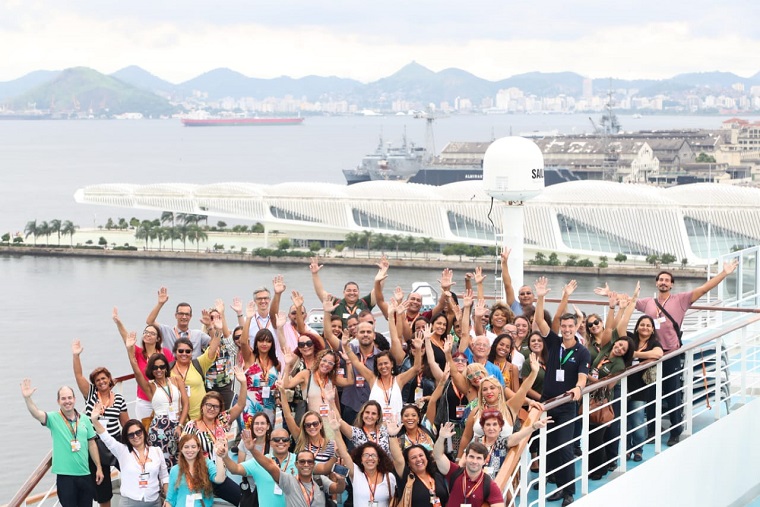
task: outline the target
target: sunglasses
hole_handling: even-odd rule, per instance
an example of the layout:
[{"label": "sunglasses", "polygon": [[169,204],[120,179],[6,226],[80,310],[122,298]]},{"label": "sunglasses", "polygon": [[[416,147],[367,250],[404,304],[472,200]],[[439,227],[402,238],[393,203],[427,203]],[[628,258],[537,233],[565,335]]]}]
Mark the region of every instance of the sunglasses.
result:
[{"label": "sunglasses", "polygon": [[466,377],[469,380],[483,376],[483,374],[481,371],[477,371],[477,372],[471,374],[467,374]]},{"label": "sunglasses", "polygon": [[298,347],[301,348],[305,348],[312,347],[314,344],[312,340],[307,340],[309,341],[300,342],[298,343]]},{"label": "sunglasses", "polygon": [[453,359],[453,361],[456,363],[467,363],[467,359],[463,357],[458,357]]},{"label": "sunglasses", "polygon": [[519,292],[520,297],[521,296],[532,295],[532,292]]},{"label": "sunglasses", "polygon": [[192,349],[178,349],[177,352],[179,354],[190,354],[192,353]]},{"label": "sunglasses", "polygon": [[168,366],[164,364],[160,364],[162,365],[153,365],[152,369],[155,371],[156,370],[167,370],[168,368]]},{"label": "sunglasses", "polygon": [[271,440],[272,442],[279,443],[284,443],[289,442],[290,438],[288,437],[272,437]]},{"label": "sunglasses", "polygon": [[314,422],[304,423],[304,428],[316,428],[320,426],[321,422],[319,421],[312,421]]},{"label": "sunglasses", "polygon": [[144,432],[142,429],[135,430],[137,431],[127,433],[127,438],[129,439],[136,438],[142,436]]},{"label": "sunglasses", "polygon": [[315,461],[315,460],[304,459],[300,459],[296,461],[300,465],[314,465]]},{"label": "sunglasses", "polygon": [[596,320],[592,321],[589,321],[588,324],[589,327],[595,326],[600,324],[601,323],[600,320]]},{"label": "sunglasses", "polygon": [[335,364],[335,362],[327,360],[323,360],[320,362],[329,365],[331,367],[333,367]]}]

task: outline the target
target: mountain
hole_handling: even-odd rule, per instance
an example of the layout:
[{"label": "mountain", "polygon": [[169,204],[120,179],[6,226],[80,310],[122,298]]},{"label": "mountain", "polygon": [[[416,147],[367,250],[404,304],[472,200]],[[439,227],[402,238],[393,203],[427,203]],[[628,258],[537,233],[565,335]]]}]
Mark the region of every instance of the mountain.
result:
[{"label": "mountain", "polygon": [[741,83],[748,87],[752,84],[751,79],[744,78],[729,72],[719,72],[714,72],[687,73],[674,76],[670,81],[681,84],[686,84],[692,87],[699,86],[718,88],[731,88],[732,84]]},{"label": "mountain", "polygon": [[19,95],[32,88],[42,84],[56,77],[61,71],[55,71],[39,70],[32,72],[14,80],[5,82],[0,82],[0,101]]},{"label": "mountain", "polygon": [[148,91],[137,88],[113,77],[102,74],[92,69],[81,67],[66,69],[49,81],[39,85],[12,100],[11,106],[23,110],[28,102],[36,102],[39,109],[50,107],[53,113],[60,112],[79,112],[96,115],[114,115],[129,112],[138,112],[147,117],[154,117],[174,113],[174,107],[166,100]]},{"label": "mountain", "polygon": [[133,65],[114,72],[111,76],[135,87],[140,88],[158,93],[170,94],[176,89],[176,85],[159,78],[138,66]]},{"label": "mountain", "polygon": [[535,72],[520,74],[497,82],[498,88],[501,89],[512,87],[520,88],[526,95],[551,96],[562,94],[573,96],[580,96],[582,92],[584,77],[578,74],[570,72],[549,73]]}]

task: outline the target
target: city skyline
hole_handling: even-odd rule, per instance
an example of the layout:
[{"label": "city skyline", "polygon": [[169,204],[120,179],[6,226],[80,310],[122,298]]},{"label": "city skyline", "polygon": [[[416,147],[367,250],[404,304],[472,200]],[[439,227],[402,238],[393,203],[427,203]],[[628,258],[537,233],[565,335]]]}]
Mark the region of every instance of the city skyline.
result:
[{"label": "city skyline", "polygon": [[0,81],[10,81],[38,69],[60,70],[67,67],[88,66],[108,74],[134,64],[169,82],[180,83],[212,69],[226,67],[251,77],[269,78],[284,75],[296,78],[311,75],[348,77],[365,83],[388,75],[413,60],[435,71],[456,66],[485,79],[496,80],[527,72],[574,72],[590,77],[665,79],[681,73],[723,71],[749,78],[760,70],[756,61],[745,56],[760,53],[760,31],[754,25],[760,5],[747,2],[728,4],[676,1],[665,3],[647,0],[628,7],[595,0],[569,4],[553,0],[534,5],[475,0],[464,9],[461,3],[420,1],[403,3],[392,0],[376,5],[347,2],[298,2],[287,0],[276,3],[230,1],[220,6],[194,1],[139,2],[112,4],[89,0],[69,5],[46,1],[31,3],[9,0],[0,4],[0,46],[13,49],[0,67]]}]

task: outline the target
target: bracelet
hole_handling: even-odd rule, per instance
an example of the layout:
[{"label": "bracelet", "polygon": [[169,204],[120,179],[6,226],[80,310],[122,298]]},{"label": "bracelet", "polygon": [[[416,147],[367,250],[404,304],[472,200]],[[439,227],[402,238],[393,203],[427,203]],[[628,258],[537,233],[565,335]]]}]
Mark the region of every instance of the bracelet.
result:
[{"label": "bracelet", "polygon": [[238,318],[242,318],[244,316],[242,314],[238,314],[237,316]]}]

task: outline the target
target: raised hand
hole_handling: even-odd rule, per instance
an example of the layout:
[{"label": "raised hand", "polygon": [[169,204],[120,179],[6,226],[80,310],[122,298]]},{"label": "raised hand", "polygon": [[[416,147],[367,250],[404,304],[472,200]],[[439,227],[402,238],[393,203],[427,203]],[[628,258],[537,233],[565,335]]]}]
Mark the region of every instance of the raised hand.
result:
[{"label": "raised hand", "polygon": [[277,327],[280,328],[284,327],[285,323],[287,322],[288,316],[285,312],[278,312],[277,317]]},{"label": "raised hand", "polygon": [[617,304],[618,304],[621,309],[625,309],[632,302],[632,298],[626,294],[618,294]]},{"label": "raised hand", "polygon": [[126,348],[129,349],[135,347],[137,339],[136,337],[136,333],[134,331],[130,331],[132,332],[129,332],[125,341]]},{"label": "raised hand", "polygon": [[484,281],[486,277],[487,276],[483,274],[482,270],[483,269],[479,266],[475,268],[474,276],[474,280],[476,284],[477,285],[482,284]]},{"label": "raised hand", "polygon": [[551,416],[547,416],[547,417],[539,419],[532,424],[532,428],[534,432],[535,431],[541,429],[545,427],[549,424],[553,422],[553,420]]},{"label": "raised hand", "polygon": [[213,318],[213,327],[217,330],[221,331],[223,328],[223,321],[221,317],[215,317],[217,318]]},{"label": "raised hand", "polygon": [[245,384],[247,381],[244,370],[243,369],[240,365],[236,365],[233,370],[234,372],[235,378],[240,382]]},{"label": "raised hand", "polygon": [[339,301],[328,293],[325,296],[323,302],[322,300],[323,306],[323,310],[326,312],[331,313],[338,307]]},{"label": "raised hand", "polygon": [[735,271],[738,266],[739,262],[739,260],[735,258],[734,260],[724,262],[723,269],[727,276],[728,275],[729,275]]},{"label": "raised hand", "polygon": [[253,318],[256,313],[256,306],[255,302],[252,300],[248,302],[246,309],[246,315],[249,320]]},{"label": "raised hand", "polygon": [[283,357],[287,366],[290,368],[291,367],[295,364],[298,358],[298,356],[291,351],[283,351]]},{"label": "raised hand", "polygon": [[508,261],[509,256],[511,252],[511,249],[506,246],[504,246],[500,256],[502,264],[506,264]]},{"label": "raised hand", "polygon": [[304,299],[302,295],[297,291],[293,290],[291,294],[291,298],[293,303],[296,307],[297,308],[301,308],[304,304]]},{"label": "raised hand", "polygon": [[212,320],[210,314],[207,309],[202,309],[201,315],[200,322],[207,327],[211,327]]},{"label": "raised hand", "polygon": [[36,392],[37,388],[33,387],[31,383],[31,379],[26,378],[21,381],[21,390],[23,398],[28,398],[32,396]]},{"label": "raised hand", "polygon": [[340,422],[337,418],[337,417],[334,411],[330,411],[328,417],[329,426],[330,426],[336,435],[339,434],[340,430]]},{"label": "raised hand", "polygon": [[450,289],[456,282],[453,281],[453,271],[446,267],[442,272],[441,277],[438,281],[440,284],[442,291],[449,291]]},{"label": "raised hand", "polygon": [[279,274],[274,277],[273,282],[273,289],[275,294],[282,294],[286,290],[286,286],[284,281],[284,277],[280,274]]},{"label": "raised hand", "polygon": [[[423,349],[424,344],[423,339],[418,336],[412,339],[412,344],[415,348],[415,352],[420,355],[424,353],[424,347]],[[427,339],[429,340],[429,336]]]},{"label": "raised hand", "polygon": [[474,313],[475,317],[480,318],[484,317],[486,315],[487,309],[485,299],[479,299],[476,303],[474,309]]},{"label": "raised hand", "polygon": [[637,281],[637,282],[632,298],[637,300],[640,292],[640,281]]},{"label": "raised hand", "polygon": [[322,269],[323,265],[320,265],[317,256],[310,258],[310,263],[309,268],[312,274],[317,274],[320,269]]},{"label": "raised hand", "polygon": [[77,356],[81,354],[83,350],[83,348],[79,339],[74,339],[71,346],[72,353]]},{"label": "raised hand", "polygon": [[538,372],[540,368],[540,363],[537,355],[535,352],[531,352],[529,356],[531,370],[535,372]]},{"label": "raised hand", "polygon": [[91,415],[90,417],[92,421],[95,421],[104,413],[105,409],[101,402],[97,401],[94,405],[92,409]]},{"label": "raised hand", "polygon": [[446,422],[441,428],[439,432],[439,438],[448,438],[453,437],[456,433],[454,423],[450,422]]},{"label": "raised hand", "polygon": [[226,438],[218,438],[215,442],[215,452],[218,457],[222,458],[227,455],[228,450],[227,447],[227,443]]},{"label": "raised hand", "polygon": [[431,339],[433,333],[432,326],[431,324],[426,324],[422,330],[421,334],[421,338],[426,341]]},{"label": "raised hand", "polygon": [[112,318],[114,322],[118,324],[120,321],[120,319],[118,313],[118,309],[115,305],[112,310]]},{"label": "raised hand", "polygon": [[541,297],[545,297],[550,291],[548,287],[548,279],[545,277],[539,277],[534,284],[534,288],[535,294],[537,298]]},{"label": "raised hand", "polygon": [[163,305],[164,304],[169,300],[168,291],[169,290],[165,287],[161,287],[158,291],[158,303]]},{"label": "raised hand", "polygon": [[409,300],[405,300],[396,305],[396,313],[400,315],[406,313],[408,309],[409,304]]},{"label": "raised hand", "polygon": [[238,297],[234,297],[232,303],[229,307],[235,311],[236,315],[242,315],[243,311],[243,306],[241,301]]},{"label": "raised hand", "polygon": [[604,287],[598,287],[594,289],[594,293],[601,296],[607,296],[609,292],[610,291],[609,286],[606,282]]},{"label": "raised hand", "polygon": [[443,350],[445,354],[450,354],[453,347],[453,339],[451,336],[447,336],[444,341],[443,344]]},{"label": "raised hand", "polygon": [[471,289],[466,289],[463,295],[462,302],[462,306],[465,307],[472,307],[473,300],[474,298],[473,293]]},{"label": "raised hand", "polygon": [[388,274],[387,274],[389,267],[389,263],[387,257],[383,255],[380,260],[376,265],[379,268],[374,280],[376,281],[382,281],[387,278]]},{"label": "raised hand", "polygon": [[608,294],[608,300],[609,308],[613,310],[616,306],[618,302],[618,295],[617,293],[613,291],[609,291]]},{"label": "raised hand", "polygon": [[394,291],[393,295],[393,299],[398,303],[400,303],[403,301],[404,295],[403,289],[399,286],[397,286]]},{"label": "raised hand", "polygon": [[563,294],[569,297],[570,297],[577,288],[577,284],[576,280],[570,280],[563,288]]},{"label": "raised hand", "polygon": [[393,437],[397,436],[401,429],[401,427],[395,419],[395,415],[392,421],[387,421],[385,424],[386,428],[388,432],[389,436]]}]

